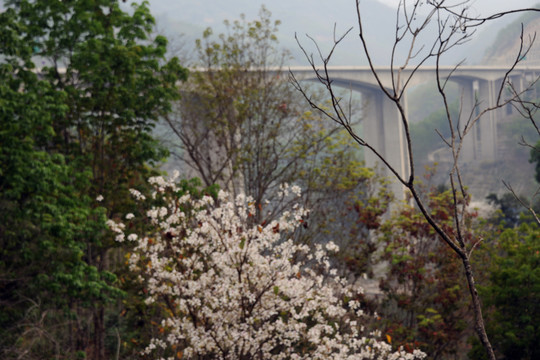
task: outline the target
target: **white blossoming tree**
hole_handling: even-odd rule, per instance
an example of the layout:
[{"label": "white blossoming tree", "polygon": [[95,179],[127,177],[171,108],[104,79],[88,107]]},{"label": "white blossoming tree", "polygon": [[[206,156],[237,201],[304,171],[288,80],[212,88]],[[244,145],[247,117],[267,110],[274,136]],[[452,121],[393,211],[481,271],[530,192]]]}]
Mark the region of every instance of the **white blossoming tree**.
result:
[{"label": "white blossoming tree", "polygon": [[[252,198],[240,196],[233,201],[226,192],[220,191],[217,199],[209,196],[196,197],[176,186],[174,177],[168,180],[161,178],[149,179],[155,187],[153,205],[145,211],[152,229],[144,234],[127,233],[125,228],[135,228],[118,222],[109,221],[110,228],[117,233],[117,241],[135,241],[135,248],[129,259],[130,269],[139,273],[148,293],[147,303],[156,303],[163,308],[164,319],[158,325],[161,336],[152,340],[145,352],[163,358],[214,359],[419,359],[424,357],[423,353],[392,352],[389,344],[379,340],[377,332],[370,332],[362,326],[363,313],[354,297],[359,291],[338,276],[328,261],[327,251],[337,251],[337,246],[332,243],[311,249],[304,245],[296,245],[292,238],[297,227],[302,223],[306,210],[298,206],[286,211],[276,220],[266,224],[256,224],[253,219],[255,211]],[[283,186],[280,196],[287,198],[299,196],[300,188]],[[131,192],[144,206],[147,202],[138,192]],[[134,215],[128,214],[125,219],[135,221]]]}]

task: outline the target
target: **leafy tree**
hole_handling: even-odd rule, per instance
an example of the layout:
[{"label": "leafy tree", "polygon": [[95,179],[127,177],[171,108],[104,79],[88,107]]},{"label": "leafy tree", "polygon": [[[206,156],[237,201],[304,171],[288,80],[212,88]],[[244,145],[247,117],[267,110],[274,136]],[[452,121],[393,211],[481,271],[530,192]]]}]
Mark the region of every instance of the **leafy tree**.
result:
[{"label": "leafy tree", "polygon": [[[9,9],[0,15],[2,45],[0,51],[4,57],[0,67],[0,175],[0,216],[3,220],[0,226],[0,271],[2,275],[0,283],[0,355],[8,358],[18,353],[38,351],[41,356],[53,356],[59,359],[65,350],[51,324],[65,325],[55,319],[59,314],[53,310],[71,306],[71,302],[82,302],[90,306],[92,300],[101,300],[120,293],[114,285],[115,276],[108,271],[99,271],[84,260],[86,244],[78,240],[90,233],[104,231],[105,212],[80,190],[90,185],[89,172],[81,173],[67,162],[64,155],[49,150],[54,140],[53,118],[67,113],[66,93],[56,89],[47,81],[40,80],[32,69],[32,49],[21,37],[25,28],[18,20],[15,10]],[[96,218],[96,223],[85,223],[87,218]]]},{"label": "leafy tree", "polygon": [[180,140],[183,159],[207,185],[218,184],[234,193],[251,193],[259,205],[263,196],[276,192],[280,183],[296,181],[306,169],[301,164],[310,153],[318,153],[324,146],[324,140],[334,131],[325,127],[313,114],[305,113],[306,107],[286,81],[287,74],[281,67],[288,54],[278,51],[276,33],[280,21],[271,21],[270,12],[263,7],[258,20],[247,22],[244,16],[232,23],[225,21],[229,32],[219,35],[218,40],[214,40],[212,29],[206,29],[202,40],[197,41],[198,62],[189,82],[182,90],[188,94],[182,97],[177,114],[168,117],[169,124]]},{"label": "leafy tree", "polygon": [[[380,313],[384,316],[385,332],[390,336],[395,347],[403,346],[407,348],[419,347],[433,359],[447,358],[461,352],[464,341],[470,334],[468,324],[472,315],[466,300],[467,289],[461,284],[461,271],[455,254],[438,241],[438,236],[417,208],[404,203],[401,208],[380,227],[381,260],[387,263],[387,271],[380,281],[380,288],[382,292]],[[454,218],[450,205],[452,201],[452,195],[449,191],[439,192],[433,189],[428,193],[426,202],[429,206],[432,217],[450,231]],[[476,214],[470,213],[468,222],[472,220]]]},{"label": "leafy tree", "polygon": [[[1,75],[2,107],[2,213],[10,213],[2,229],[2,264],[10,275],[2,286],[3,297],[20,307],[6,319],[27,317],[36,309],[43,342],[35,345],[35,334],[27,331],[10,333],[18,337],[16,342],[7,341],[10,348],[40,358],[44,356],[67,357],[84,356],[94,359],[106,359],[106,332],[118,339],[118,309],[105,305],[118,298],[119,284],[111,273],[118,261],[118,245],[103,228],[104,215],[111,216],[129,204],[128,188],[136,186],[151,173],[148,164],[160,160],[166,153],[151,136],[152,125],[170,109],[170,101],[178,96],[175,83],[187,75],[176,59],[164,60],[167,42],[162,36],[150,37],[154,22],[146,4],[137,5],[128,13],[114,0],[76,1],[42,1],[12,0],[2,15]],[[13,328],[23,329],[23,322],[14,322]],[[42,61],[43,67],[37,69],[32,61]],[[106,319],[113,320],[113,326],[106,326]],[[35,275],[34,285],[27,279]],[[116,340],[115,349],[121,344]]]},{"label": "leafy tree", "polygon": [[295,140],[296,136],[281,138],[288,131],[296,135],[295,128],[286,122],[289,112],[298,112],[289,102],[292,93],[280,78],[280,71],[273,75],[266,74],[271,65],[281,65],[283,57],[275,48],[276,39],[275,34],[279,21],[272,22],[268,11],[263,6],[260,20],[248,23],[243,16],[232,24],[226,21],[229,33],[219,35],[219,41],[212,40],[213,31],[209,28],[204,32],[202,40],[197,40],[198,70],[193,72],[190,81],[183,90],[187,94],[180,103],[176,117],[168,117],[169,124],[178,136],[184,153],[183,159],[207,185],[219,183],[222,187],[238,193],[252,190],[257,199],[274,182],[268,169],[278,168],[282,171],[289,171],[285,166],[288,154],[284,151],[283,142]]},{"label": "leafy tree", "polygon": [[[487,330],[494,343],[495,350],[501,359],[535,359],[540,356],[538,345],[540,338],[540,247],[538,240],[540,236],[540,229],[536,223],[523,223],[517,228],[506,229],[492,238],[496,239],[488,243],[486,250],[492,260],[489,270],[489,284],[482,287],[480,293],[485,304],[491,310]],[[470,355],[474,359],[484,359],[482,352],[478,350],[479,344],[475,343]]]}]

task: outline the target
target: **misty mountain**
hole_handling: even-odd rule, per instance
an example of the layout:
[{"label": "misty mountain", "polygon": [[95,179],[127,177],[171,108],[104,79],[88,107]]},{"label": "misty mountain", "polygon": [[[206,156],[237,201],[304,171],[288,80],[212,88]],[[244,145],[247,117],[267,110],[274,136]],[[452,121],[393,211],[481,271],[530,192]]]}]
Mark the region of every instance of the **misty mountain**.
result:
[{"label": "misty mountain", "polygon": [[[289,65],[308,65],[295,39],[295,33],[310,53],[315,53],[316,49],[306,35],[312,36],[325,54],[333,47],[334,27],[338,38],[350,28],[353,29],[336,50],[331,65],[366,65],[367,61],[358,38],[358,23],[354,1],[348,0],[319,1],[307,0],[275,0],[271,2],[256,0],[202,1],[176,0],[152,0],[149,5],[157,21],[157,29],[169,37],[174,47],[182,46],[184,53],[193,49],[195,39],[200,38],[205,28],[212,27],[216,34],[226,31],[223,20],[236,20],[243,12],[248,20],[256,19],[258,11],[263,4],[272,12],[272,18],[282,22],[278,36],[281,46],[291,51],[293,58]],[[375,0],[362,0],[360,13],[364,23],[364,31],[373,60],[378,65],[388,65],[395,36],[396,20],[396,10],[389,7]],[[519,30],[519,24],[507,29],[509,23],[519,17],[515,15],[506,17],[481,27],[467,43],[450,51],[444,59],[444,64],[455,64],[466,58],[466,64],[472,65],[480,63],[484,56],[484,52],[494,41],[499,30],[504,29],[513,33]],[[426,31],[420,41],[432,41],[435,31]],[[398,46],[398,58],[403,58],[409,49]],[[417,22],[424,20],[418,16]]]},{"label": "misty mountain", "polygon": [[[513,21],[499,30],[491,44],[486,50],[482,62],[491,65],[503,65],[508,66],[515,60],[521,45],[520,37],[523,26],[523,31],[524,47],[527,47],[530,42],[535,40],[536,34],[540,34],[540,13],[535,12],[533,13],[526,13],[519,16]],[[540,48],[538,41],[534,41],[529,52],[523,59],[522,64],[527,65],[536,66],[540,65]],[[535,6],[540,8],[540,3]]]},{"label": "misty mountain", "polygon": [[[343,35],[349,28],[353,29],[337,50],[332,63],[336,65],[365,65],[367,62],[361,51],[358,35],[357,15],[354,3],[349,0],[319,1],[303,0],[284,1],[278,0],[264,4],[272,12],[272,19],[281,21],[278,37],[282,47],[291,51],[294,59],[290,65],[307,65],[295,38],[296,33],[300,41],[312,51],[316,51],[306,34],[315,39],[324,52],[329,51],[333,43],[335,25],[337,38]],[[190,49],[195,39],[200,38],[203,30],[211,26],[216,34],[225,31],[223,19],[233,20],[238,19],[240,14],[245,13],[247,20],[255,19],[260,8],[265,2],[249,0],[230,0],[226,2],[217,2],[210,6],[204,1],[196,2],[185,0],[172,1],[164,0],[153,0],[150,5],[158,24],[158,29],[173,39],[180,33],[184,34],[182,40],[186,49]],[[392,43],[394,36],[396,10],[374,0],[362,0],[361,14],[365,24],[365,29],[375,61],[379,63],[387,63],[391,50],[388,45]]]},{"label": "misty mountain", "polygon": [[[358,25],[355,5],[353,0],[275,0],[271,1],[259,0],[232,0],[222,1],[200,0],[150,0],[149,4],[157,23],[157,31],[166,35],[169,39],[174,53],[181,48],[180,53],[184,56],[193,50],[195,39],[200,38],[207,27],[212,27],[216,34],[226,31],[223,20],[236,20],[243,12],[248,20],[256,19],[260,6],[265,5],[272,13],[273,19],[281,21],[278,37],[282,47],[289,50],[294,57],[289,65],[308,65],[295,39],[295,33],[310,53],[317,51],[306,35],[312,36],[324,53],[328,53],[333,44],[335,26],[337,38],[351,28],[353,29],[336,51],[333,57],[332,65],[367,65],[367,61],[362,51],[358,36]],[[391,53],[391,48],[395,36],[396,10],[376,0],[361,0],[361,15],[364,22],[364,31],[373,60],[378,65],[388,65]],[[494,43],[497,35],[502,30],[508,34],[519,36],[520,25],[518,19],[520,15],[512,15],[483,25],[469,42],[451,51],[445,59],[444,64],[454,64],[466,58],[466,64],[471,65],[491,61],[483,56],[487,48]],[[403,57],[407,49],[401,46],[398,50],[398,55]],[[0,10],[3,6],[4,1],[0,0]]]}]

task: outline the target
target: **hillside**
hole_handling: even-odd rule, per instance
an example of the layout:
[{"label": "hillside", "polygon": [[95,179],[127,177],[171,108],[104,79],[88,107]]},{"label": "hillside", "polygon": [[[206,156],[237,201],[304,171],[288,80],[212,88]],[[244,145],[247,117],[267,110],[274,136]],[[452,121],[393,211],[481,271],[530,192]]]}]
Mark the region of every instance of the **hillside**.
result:
[{"label": "hillside", "polygon": [[[520,38],[521,30],[523,25],[523,32],[524,46],[528,46],[534,40],[536,35],[540,33],[540,13],[529,13],[520,16],[515,20],[498,31],[495,39],[492,44],[485,52],[482,62],[491,65],[510,65],[515,59],[521,45]],[[540,65],[540,45],[537,38],[532,44],[531,50],[524,59],[522,65],[532,65],[536,66]],[[540,3],[535,6],[540,8]]]}]

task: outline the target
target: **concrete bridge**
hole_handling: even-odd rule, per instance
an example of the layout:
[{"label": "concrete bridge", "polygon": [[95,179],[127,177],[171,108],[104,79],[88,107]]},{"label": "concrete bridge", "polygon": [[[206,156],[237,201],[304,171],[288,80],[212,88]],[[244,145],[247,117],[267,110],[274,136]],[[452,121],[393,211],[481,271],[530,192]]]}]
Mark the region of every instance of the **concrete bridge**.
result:
[{"label": "concrete bridge", "polygon": [[[408,176],[407,152],[403,126],[397,108],[393,102],[388,99],[380,88],[370,68],[366,66],[338,66],[328,68],[333,85],[362,93],[363,100],[363,138],[373,146],[396,169],[404,176]],[[462,113],[460,123],[462,128],[471,114],[475,116],[483,109],[494,106],[497,102],[498,91],[509,67],[483,66],[463,66],[456,69],[452,66],[441,66],[439,70],[440,77],[456,83],[460,88]],[[497,159],[498,138],[497,127],[500,120],[512,114],[514,110],[510,104],[508,106],[486,113],[473,128],[464,140],[462,161],[467,162],[475,160],[482,161],[493,161]],[[540,67],[516,67],[508,78],[517,91],[524,91],[540,74]],[[434,83],[436,74],[434,66],[425,66],[415,71],[406,88],[426,83]],[[391,71],[390,67],[377,67],[376,70],[385,88],[392,89],[393,80],[398,86],[397,70]],[[298,80],[318,82],[312,67],[291,67],[290,69]],[[368,166],[375,166],[379,160],[371,153],[366,150],[365,159]],[[404,82],[411,74],[411,69],[401,71],[399,88],[403,88]],[[401,186],[396,183],[393,188],[395,195],[403,194]],[[408,109],[406,94],[404,98],[405,112]],[[503,91],[502,100],[510,94]],[[536,99],[536,94],[530,94]]]}]

